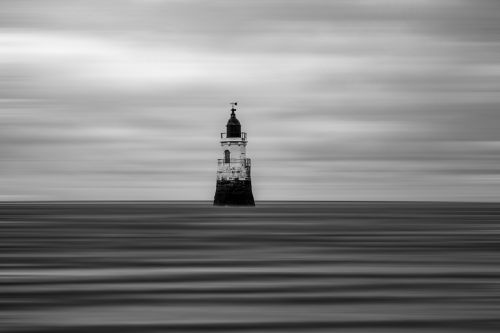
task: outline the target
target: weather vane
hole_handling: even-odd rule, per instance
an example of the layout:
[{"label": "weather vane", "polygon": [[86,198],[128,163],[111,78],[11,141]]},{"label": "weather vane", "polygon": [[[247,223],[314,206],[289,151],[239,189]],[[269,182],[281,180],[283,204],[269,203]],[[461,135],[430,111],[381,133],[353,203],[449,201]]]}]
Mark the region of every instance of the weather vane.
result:
[{"label": "weather vane", "polygon": [[236,110],[235,106],[237,106],[237,102],[233,102],[229,104],[233,105],[232,106],[231,111],[232,112],[231,115],[234,116],[235,116],[235,112]]}]

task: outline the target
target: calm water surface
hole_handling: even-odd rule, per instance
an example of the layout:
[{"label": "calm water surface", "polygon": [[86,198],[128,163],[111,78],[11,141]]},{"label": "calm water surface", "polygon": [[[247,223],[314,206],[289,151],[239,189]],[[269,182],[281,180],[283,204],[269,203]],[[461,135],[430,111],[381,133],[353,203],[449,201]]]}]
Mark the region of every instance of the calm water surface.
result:
[{"label": "calm water surface", "polygon": [[500,332],[500,204],[424,203],[308,202],[257,203],[256,208],[229,208],[213,207],[207,202],[110,202],[109,203],[0,203],[0,330],[11,332],[332,332]]}]

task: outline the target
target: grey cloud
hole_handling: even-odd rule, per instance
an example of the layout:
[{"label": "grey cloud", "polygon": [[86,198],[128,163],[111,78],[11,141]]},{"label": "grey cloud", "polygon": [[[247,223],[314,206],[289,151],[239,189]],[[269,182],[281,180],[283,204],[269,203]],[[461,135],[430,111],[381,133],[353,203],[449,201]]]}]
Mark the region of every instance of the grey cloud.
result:
[{"label": "grey cloud", "polygon": [[498,40],[500,4],[496,1],[304,1],[67,1],[63,0],[37,1],[3,1],[0,16],[0,178],[4,185],[0,198],[149,199],[209,199],[212,194],[219,135],[228,117],[228,101],[240,101],[238,116],[249,135],[249,154],[253,159],[254,184],[260,199],[386,199],[495,200],[498,196],[498,141],[500,69]]}]

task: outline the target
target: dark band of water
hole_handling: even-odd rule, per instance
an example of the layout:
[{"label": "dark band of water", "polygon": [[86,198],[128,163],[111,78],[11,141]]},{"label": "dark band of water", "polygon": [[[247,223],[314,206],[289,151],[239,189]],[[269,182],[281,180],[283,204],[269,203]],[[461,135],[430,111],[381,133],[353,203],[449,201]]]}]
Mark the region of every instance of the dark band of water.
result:
[{"label": "dark band of water", "polygon": [[310,332],[496,332],[500,331],[500,245],[500,204],[472,203],[275,202],[258,204],[255,208],[221,208],[202,202],[78,202],[46,203],[0,203],[0,327],[13,332],[147,332],[181,331]]}]

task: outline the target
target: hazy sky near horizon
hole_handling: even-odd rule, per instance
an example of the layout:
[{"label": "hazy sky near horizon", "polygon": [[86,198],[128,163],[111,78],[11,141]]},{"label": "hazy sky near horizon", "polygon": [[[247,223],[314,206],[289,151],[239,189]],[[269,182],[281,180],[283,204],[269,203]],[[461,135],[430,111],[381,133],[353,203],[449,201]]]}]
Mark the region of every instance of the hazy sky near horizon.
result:
[{"label": "hazy sky near horizon", "polygon": [[215,189],[216,158],[221,158],[218,139],[229,116],[229,102],[239,101],[238,117],[249,137],[248,154],[251,158],[255,200],[450,200],[499,201],[500,187],[500,0],[363,0],[325,1],[313,0],[2,0],[0,15],[0,200],[78,200],[82,199],[137,200],[212,200]]}]

